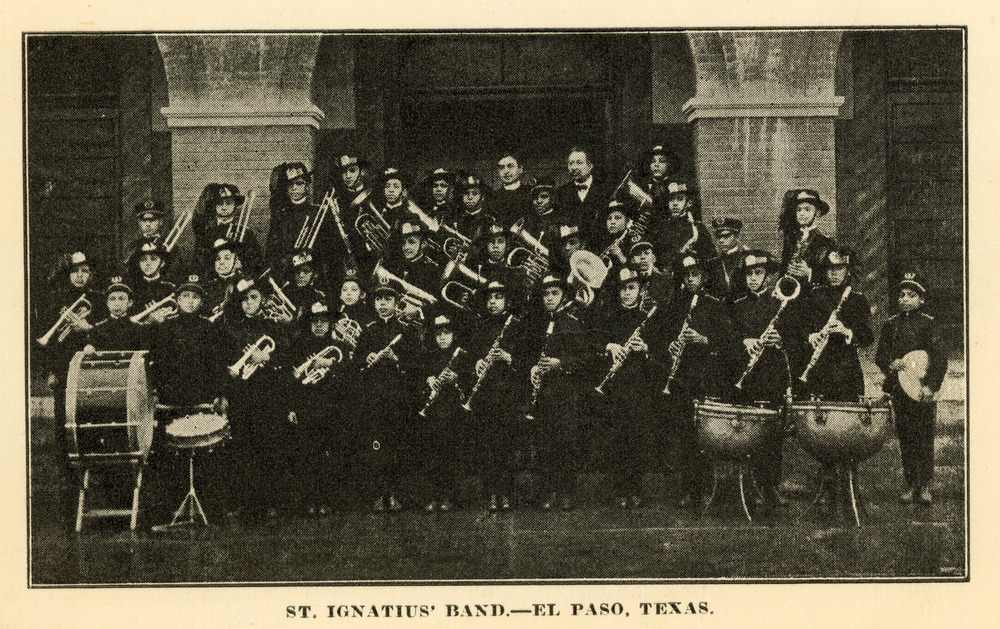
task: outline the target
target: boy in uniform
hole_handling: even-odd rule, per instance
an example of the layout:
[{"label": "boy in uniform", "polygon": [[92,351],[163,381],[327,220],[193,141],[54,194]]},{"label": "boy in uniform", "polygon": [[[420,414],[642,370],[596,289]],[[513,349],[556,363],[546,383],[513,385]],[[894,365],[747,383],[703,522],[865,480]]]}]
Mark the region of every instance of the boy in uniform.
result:
[{"label": "boy in uniform", "polygon": [[717,280],[719,284],[718,294],[719,298],[736,297],[745,290],[745,286],[741,284],[735,275],[740,267],[749,248],[739,241],[739,236],[743,227],[742,221],[733,217],[716,217],[712,222],[719,251]]},{"label": "boy in uniform", "polygon": [[292,254],[289,263],[291,275],[291,281],[282,285],[282,291],[296,307],[297,318],[303,316],[314,302],[326,303],[326,296],[324,292],[316,288],[316,274],[313,254],[307,250],[298,250]]},{"label": "boy in uniform", "polygon": [[[203,209],[195,214],[194,229],[196,244],[196,259],[199,268],[208,271],[218,253],[216,246],[219,240],[235,241],[237,235],[234,226],[239,217],[239,212],[246,199],[236,185],[212,183],[206,186],[199,201],[199,207]],[[260,245],[253,229],[248,227],[238,243],[241,247],[241,263],[246,269],[248,274],[252,274],[258,267],[261,254]]]},{"label": "boy in uniform", "polygon": [[654,239],[654,249],[658,258],[669,263],[686,254],[692,255],[701,260],[711,260],[716,254],[715,247],[705,226],[701,221],[694,190],[685,181],[671,181],[667,188],[667,204],[670,216],[659,214],[652,217],[649,236]]},{"label": "boy in uniform", "polygon": [[819,219],[829,212],[829,206],[820,196],[817,191],[808,189],[794,189],[786,192],[783,201],[783,210],[779,224],[783,233],[782,272],[791,275],[800,281],[804,289],[810,288],[812,284],[825,284],[825,277],[814,277],[814,270],[818,270],[829,252],[835,247],[834,241],[817,229]]},{"label": "boy in uniform", "polygon": [[[888,319],[883,326],[875,361],[886,376],[882,389],[892,397],[895,413],[895,426],[899,440],[904,476],[908,489],[899,497],[904,504],[916,501],[926,506],[932,503],[931,487],[934,469],[935,406],[934,395],[941,387],[947,368],[947,350],[939,326],[934,317],[924,310],[928,294],[926,278],[914,271],[905,271],[898,285],[897,301],[899,312]],[[909,368],[904,358],[912,351],[925,351],[928,357],[927,372],[921,383],[918,400],[913,399],[900,385],[900,373]]]},{"label": "boy in uniform", "polygon": [[[133,253],[128,262],[129,277],[128,281],[133,290],[133,299],[134,307],[137,312],[145,311],[151,305],[162,300],[175,291],[176,285],[162,278],[169,260],[169,254],[162,245],[153,240],[147,240]],[[173,309],[167,305],[152,312],[139,324],[146,325],[163,323]]]},{"label": "boy in uniform", "polygon": [[95,324],[88,335],[84,352],[140,350],[145,349],[148,342],[141,327],[131,321],[128,316],[132,306],[132,291],[120,275],[109,279],[109,284],[104,293],[107,307],[108,317]]},{"label": "boy in uniform", "polygon": [[657,258],[652,245],[648,240],[642,240],[632,244],[628,251],[630,264],[636,271],[642,283],[640,296],[641,306],[644,310],[649,310],[654,305],[666,306],[670,301],[674,291],[674,281],[671,272],[662,270],[657,264]]},{"label": "boy in uniform", "polygon": [[209,281],[205,284],[205,294],[203,310],[211,320],[217,319],[216,315],[220,315],[232,298],[236,284],[243,276],[243,267],[240,254],[242,248],[239,244],[220,237],[213,243],[212,252],[212,268]]}]

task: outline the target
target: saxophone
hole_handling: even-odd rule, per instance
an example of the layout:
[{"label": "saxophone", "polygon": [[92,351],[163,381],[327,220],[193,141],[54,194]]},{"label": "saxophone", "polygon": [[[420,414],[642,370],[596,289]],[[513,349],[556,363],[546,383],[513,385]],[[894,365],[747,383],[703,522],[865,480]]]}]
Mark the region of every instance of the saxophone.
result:
[{"label": "saxophone", "polygon": [[677,374],[685,345],[684,341],[682,340],[684,335],[690,328],[693,313],[699,299],[699,295],[695,294],[692,299],[688,312],[684,320],[677,337],[675,340],[680,343],[680,351],[673,358],[669,374],[668,379],[662,393],[665,395],[670,395],[670,387]]}]

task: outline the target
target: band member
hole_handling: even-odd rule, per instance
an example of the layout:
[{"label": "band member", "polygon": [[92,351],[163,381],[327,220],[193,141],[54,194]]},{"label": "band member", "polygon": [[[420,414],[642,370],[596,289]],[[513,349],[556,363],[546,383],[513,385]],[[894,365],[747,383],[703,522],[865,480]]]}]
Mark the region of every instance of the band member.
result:
[{"label": "band member", "polygon": [[399,255],[392,258],[387,258],[385,262],[388,270],[407,282],[433,295],[437,294],[441,275],[441,270],[438,264],[425,255],[424,229],[420,222],[413,220],[408,220],[399,224],[398,230],[399,240]]},{"label": "band member", "polygon": [[527,213],[515,222],[516,226],[524,230],[527,234],[540,242],[552,252],[559,246],[559,226],[563,224],[568,220],[565,213],[556,208],[554,193],[555,188],[553,180],[547,177],[539,177],[531,189],[530,197],[531,205]]},{"label": "band member", "polygon": [[[171,513],[187,489],[187,464],[166,449],[165,428],[175,417],[191,413],[194,406],[211,403],[217,413],[225,413],[227,405],[224,393],[224,367],[219,350],[222,340],[215,326],[199,314],[204,293],[198,275],[191,275],[177,288],[177,315],[152,331],[149,359],[149,371],[159,404],[171,407],[157,416],[158,427],[153,439],[148,465],[151,490],[145,494],[150,501],[150,508],[146,510],[151,524],[157,524],[169,521]],[[205,506],[209,518],[223,506],[223,488],[215,484],[204,488]],[[216,478],[215,470],[198,463],[204,478]]]},{"label": "band member", "polygon": [[131,241],[126,250],[126,262],[131,255],[140,248],[143,243],[151,241],[161,242],[164,235],[163,230],[163,219],[165,214],[161,204],[157,201],[148,199],[135,204],[133,212],[137,226],[137,237]]},{"label": "band member", "polygon": [[610,198],[611,190],[602,179],[595,177],[593,159],[590,150],[581,146],[573,146],[567,155],[567,169],[571,180],[558,188],[555,195],[556,205],[568,218],[569,222],[580,226],[584,241],[595,241],[604,227],[600,223],[601,216]]},{"label": "band member", "polygon": [[[164,299],[175,291],[175,285],[162,277],[167,267],[169,255],[163,246],[153,239],[142,243],[138,249],[134,251],[127,264],[129,285],[133,287],[133,297],[134,307],[137,312],[146,311],[148,307]],[[169,305],[165,305],[153,311],[139,323],[145,325],[162,323],[176,310]]]},{"label": "band member", "polygon": [[654,244],[657,258],[669,263],[689,254],[702,260],[709,260],[716,256],[715,247],[705,226],[701,221],[696,195],[685,181],[673,181],[667,185],[669,217],[655,216],[651,226],[651,236],[655,237]]},{"label": "band member", "polygon": [[211,321],[219,317],[223,312],[235,291],[235,285],[243,276],[243,267],[241,256],[242,247],[237,243],[221,238],[213,242],[212,253],[212,268],[210,278],[204,286],[204,297],[203,310]]},{"label": "band member", "polygon": [[570,266],[568,261],[574,252],[586,249],[585,245],[581,232],[581,228],[575,224],[566,224],[560,226],[558,231],[559,239],[559,246],[555,253],[554,257],[550,255],[551,268],[558,269],[564,274],[568,274]]},{"label": "band member", "polygon": [[377,512],[402,510],[403,506],[400,493],[403,471],[407,423],[414,414],[415,387],[412,379],[418,343],[410,328],[400,323],[396,317],[398,294],[392,286],[380,285],[373,290],[376,319],[363,328],[354,357],[359,370],[359,389],[366,392],[359,404],[362,410],[358,415],[359,426],[357,433],[369,473],[365,479],[370,483],[368,494],[374,497],[373,509]]},{"label": "band member", "polygon": [[473,254],[468,261],[472,269],[487,279],[497,281],[505,287],[505,300],[512,310],[517,310],[527,299],[528,286],[523,274],[515,272],[506,262],[509,254],[510,232],[500,223],[495,221],[488,224],[474,243]]},{"label": "band member", "polygon": [[[787,352],[796,350],[793,341],[786,347],[784,338],[794,339],[788,308],[775,320],[783,301],[773,294],[774,284],[771,277],[778,266],[767,251],[751,250],[745,253],[742,259],[740,277],[745,278],[745,290],[733,302],[732,313],[735,331],[744,351],[740,355],[742,362],[736,361],[742,371],[733,395],[736,401],[743,404],[765,401],[775,410],[780,409],[792,386],[791,365],[800,363],[798,359],[790,361]],[[766,441],[753,461],[754,476],[763,494],[765,508],[769,511],[784,502],[778,492],[782,477],[782,453],[783,433],[780,425],[774,424],[766,436]],[[786,277],[778,280],[781,284],[778,290],[787,298],[795,298],[794,279]],[[758,357],[751,371],[745,372],[746,366],[757,353]],[[768,326],[774,319],[774,326]]]},{"label": "band member", "polygon": [[326,296],[324,292],[316,288],[316,278],[314,258],[310,251],[302,250],[292,254],[290,262],[291,281],[286,283],[280,288],[295,306],[298,317],[309,311],[310,306],[316,302],[326,303]]},{"label": "band member", "polygon": [[461,459],[462,446],[470,436],[466,428],[466,420],[461,405],[465,402],[468,356],[460,353],[455,337],[455,330],[451,320],[446,315],[440,314],[434,318],[432,326],[433,339],[421,362],[419,373],[425,385],[421,387],[422,395],[418,396],[420,406],[416,420],[419,435],[416,441],[422,444],[423,472],[431,488],[431,497],[424,508],[427,512],[452,510],[460,473],[464,463]]},{"label": "band member", "polygon": [[652,197],[655,208],[661,213],[665,213],[667,209],[668,189],[670,178],[676,175],[679,163],[673,153],[662,144],[657,144],[646,155],[643,161],[644,169],[642,180],[642,189]]},{"label": "band member", "polygon": [[108,316],[94,324],[87,337],[87,344],[84,348],[84,352],[140,350],[146,349],[148,342],[143,328],[130,320],[128,316],[132,307],[132,289],[126,284],[121,276],[115,276],[109,279],[109,284],[104,293]]},{"label": "band member", "polygon": [[615,303],[606,310],[598,332],[604,345],[603,350],[610,359],[604,363],[610,369],[616,369],[614,376],[599,385],[602,393],[606,396],[612,422],[612,463],[616,479],[614,493],[616,505],[620,508],[635,508],[641,505],[643,472],[648,468],[652,432],[650,423],[654,415],[651,402],[658,393],[654,367],[648,356],[649,349],[641,333],[636,333],[647,319],[649,313],[640,308],[641,279],[636,271],[626,265],[615,269],[613,286],[617,293]]},{"label": "band member", "polygon": [[485,186],[477,175],[469,175],[462,178],[457,185],[457,190],[461,196],[461,210],[456,217],[455,226],[460,233],[470,238],[475,238],[492,219],[485,209]]},{"label": "band member", "polygon": [[630,223],[632,211],[630,207],[617,200],[612,200],[609,204],[604,215],[604,229],[601,233],[601,237],[593,244],[592,250],[599,253],[609,267],[620,267],[628,264],[628,250],[629,244],[627,235],[627,230]]},{"label": "band member", "polygon": [[338,301],[334,309],[334,321],[345,318],[358,322],[362,328],[375,319],[374,307],[368,302],[364,284],[357,272],[345,273],[338,290]]},{"label": "band member", "polygon": [[680,506],[694,505],[703,498],[709,479],[709,462],[699,453],[693,419],[694,400],[708,396],[721,397],[731,379],[733,352],[735,341],[732,325],[721,303],[707,291],[708,275],[704,262],[692,255],[684,255],[675,262],[674,274],[681,279],[682,284],[666,307],[659,308],[650,328],[651,357],[666,367],[659,372],[667,375],[660,384],[664,395],[662,416],[667,418],[665,424],[656,427],[659,431],[657,442],[664,452],[668,447],[679,474]]},{"label": "band member", "polygon": [[[91,289],[93,274],[90,258],[83,251],[76,251],[61,258],[53,272],[49,303],[39,321],[43,333],[38,342],[45,346],[40,358],[47,374],[46,383],[53,392],[57,465],[61,478],[60,511],[66,528],[73,527],[75,502],[70,494],[72,470],[69,465],[65,426],[66,420],[66,391],[69,363],[75,353],[84,347],[86,336],[92,329],[93,323],[100,319],[103,308],[100,294]],[[71,305],[75,305],[73,312],[79,316],[66,315],[66,311]],[[64,323],[56,325],[61,319]]]},{"label": "band member", "polygon": [[518,423],[516,415],[523,406],[524,390],[512,368],[514,342],[518,320],[512,317],[508,303],[505,284],[494,280],[482,292],[485,317],[475,329],[469,341],[469,351],[475,361],[474,368],[475,381],[467,390],[468,396],[467,403],[473,415],[474,434],[480,435],[480,452],[485,458],[480,466],[484,491],[489,496],[487,507],[490,511],[511,509],[514,486],[513,456],[516,448],[523,445],[523,436],[516,429]]},{"label": "band member", "polygon": [[[364,239],[354,226],[362,209],[372,207],[372,190],[370,182],[372,170],[370,163],[354,154],[348,153],[337,157],[335,173],[339,180],[337,187],[337,196],[343,224],[349,238],[352,250],[361,266],[367,271],[376,262],[377,255],[367,249]],[[340,269],[332,269],[334,277]]]},{"label": "band member", "polygon": [[573,493],[579,457],[578,429],[579,423],[579,375],[586,367],[586,353],[582,350],[584,329],[580,321],[564,307],[570,303],[565,282],[558,276],[549,274],[540,283],[541,309],[534,311],[526,321],[520,334],[514,364],[517,372],[529,375],[529,390],[526,415],[536,424],[539,449],[541,484],[547,497],[542,504],[543,511],[558,508],[568,510],[573,507]]},{"label": "band member", "polygon": [[290,162],[278,166],[273,171],[270,201],[271,220],[267,243],[267,257],[269,267],[274,270],[296,250],[305,247],[310,249],[313,255],[316,272],[325,281],[331,271],[338,272],[343,267],[346,257],[344,246],[335,235],[336,230],[330,217],[324,219],[316,235],[316,239],[310,248],[308,243],[303,241],[304,226],[314,223],[319,207],[310,200],[310,187],[313,178],[312,174],[302,162]]},{"label": "band member", "polygon": [[241,279],[236,286],[236,297],[228,307],[222,328],[225,339],[221,353],[227,367],[227,395],[232,440],[229,445],[231,513],[255,519],[264,514],[275,518],[279,508],[284,506],[289,487],[290,465],[286,455],[292,443],[293,430],[287,418],[288,412],[280,408],[282,402],[274,393],[281,381],[277,369],[284,353],[287,357],[287,341],[278,325],[262,316],[263,293],[253,279]]},{"label": "band member", "polygon": [[239,243],[242,248],[241,265],[245,267],[250,275],[259,265],[261,250],[255,231],[248,227],[242,235],[236,233],[236,225],[246,199],[235,185],[212,183],[205,187],[198,202],[193,223],[195,238],[195,259],[198,267],[208,272],[219,252],[214,248],[219,239],[234,241],[243,236]]},{"label": "band member", "polygon": [[453,185],[454,173],[444,168],[436,168],[424,181],[422,187],[426,190],[425,197],[422,201],[427,210],[427,214],[433,218],[446,223],[451,223],[454,219],[456,214]]},{"label": "band member", "polygon": [[379,212],[389,225],[397,225],[405,220],[410,220],[410,213],[406,205],[408,183],[405,175],[398,168],[390,167],[384,170],[382,179],[383,183],[382,202]]},{"label": "band member", "polygon": [[749,248],[738,240],[743,224],[741,220],[731,217],[717,217],[712,222],[718,246],[719,254],[717,261],[717,267],[716,282],[719,287],[717,293],[720,298],[737,297],[745,290],[745,284],[740,283],[735,274],[741,267]]},{"label": "band member", "polygon": [[803,288],[807,288],[811,283],[821,284],[825,282],[825,278],[813,277],[813,271],[822,264],[827,255],[834,247],[835,243],[818,229],[818,220],[829,212],[829,206],[815,190],[803,189],[793,189],[785,193],[779,226],[783,234],[782,265],[782,272],[793,276],[803,284]]},{"label": "band member", "polygon": [[629,260],[632,266],[637,272],[642,283],[640,293],[641,308],[648,311],[654,305],[666,306],[670,301],[674,291],[674,282],[671,269],[664,271],[657,264],[657,259],[650,241],[643,240],[635,243],[629,248]]},{"label": "band member", "polygon": [[346,449],[350,435],[346,430],[345,403],[348,389],[345,380],[352,350],[346,343],[332,336],[331,313],[325,304],[316,301],[306,311],[302,321],[303,329],[289,349],[286,370],[288,418],[292,426],[294,447],[291,453],[293,503],[307,515],[324,515],[330,512],[337,488],[346,486]]},{"label": "band member", "polygon": [[489,198],[487,204],[487,212],[505,227],[509,227],[524,211],[530,204],[530,189],[523,181],[524,177],[524,170],[519,158],[514,152],[507,152],[500,156],[496,165],[496,171],[500,186]]},{"label": "band member", "polygon": [[[900,496],[901,501],[907,503],[916,501],[928,506],[932,501],[931,487],[934,471],[935,405],[934,396],[941,386],[947,369],[947,349],[938,322],[924,310],[928,294],[927,282],[921,274],[906,270],[897,286],[898,313],[890,317],[883,326],[875,361],[886,376],[883,389],[892,397],[905,481],[909,489]],[[904,359],[911,351],[926,351],[928,359],[927,370],[920,387],[919,400],[914,400],[903,389],[900,383],[900,373],[910,368]]]}]

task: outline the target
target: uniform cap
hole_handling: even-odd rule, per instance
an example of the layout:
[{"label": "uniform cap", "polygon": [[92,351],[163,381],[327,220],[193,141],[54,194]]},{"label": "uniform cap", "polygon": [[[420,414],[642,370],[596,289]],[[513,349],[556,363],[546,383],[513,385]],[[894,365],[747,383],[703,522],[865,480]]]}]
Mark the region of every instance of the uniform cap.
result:
[{"label": "uniform cap", "polygon": [[452,321],[446,316],[442,314],[438,314],[434,319],[432,324],[435,329],[447,328],[451,328]]},{"label": "uniform cap", "polygon": [[300,252],[293,255],[291,261],[291,265],[293,269],[306,265],[311,264],[313,260],[312,255],[307,251],[303,251],[305,252]]},{"label": "uniform cap", "polygon": [[770,267],[772,263],[770,255],[768,252],[760,250],[752,250],[745,253],[742,262],[744,269],[749,269],[758,266],[763,266]]},{"label": "uniform cap", "polygon": [[501,282],[497,280],[491,280],[487,285],[484,290],[484,294],[501,293],[506,293],[506,286]]},{"label": "uniform cap", "polygon": [[255,287],[255,283],[253,279],[243,278],[238,280],[235,286],[237,293],[241,294],[245,293],[251,289]]},{"label": "uniform cap", "polygon": [[422,234],[423,229],[421,223],[411,222],[407,221],[400,224],[400,232],[402,236],[414,235],[418,235]]},{"label": "uniform cap", "polygon": [[329,308],[321,302],[314,302],[310,307],[306,315],[308,317],[320,317],[324,316],[328,317],[330,314]]},{"label": "uniform cap", "polygon": [[652,250],[653,248],[652,244],[648,241],[644,240],[640,240],[631,245],[629,249],[629,257],[633,256],[641,250],[646,249]]},{"label": "uniform cap", "polygon": [[667,188],[668,196],[671,196],[681,194],[689,194],[688,185],[684,182],[679,182],[675,181],[669,183]]},{"label": "uniform cap", "polygon": [[119,291],[123,291],[131,295],[133,292],[131,288],[126,284],[122,276],[114,276],[109,279],[109,283],[105,291],[105,295],[109,295],[114,292]]},{"label": "uniform cap", "polygon": [[301,162],[293,162],[285,164],[285,178],[290,183],[295,180],[300,179],[307,182],[311,180],[312,176],[305,164]]},{"label": "uniform cap", "polygon": [[742,221],[733,217],[717,217],[713,220],[712,225],[717,235],[723,234],[727,232],[732,233],[737,233],[741,232],[743,225]]},{"label": "uniform cap", "polygon": [[815,207],[819,216],[825,215],[830,209],[828,204],[822,200],[818,192],[812,189],[794,189],[786,192],[784,198],[784,207],[786,211],[795,207],[800,203],[804,202],[809,203]]},{"label": "uniform cap", "polygon": [[926,279],[919,273],[915,271],[906,271],[902,276],[899,282],[898,286],[900,289],[905,287],[914,289],[926,298],[928,292]]},{"label": "uniform cap", "polygon": [[640,277],[637,271],[627,265],[618,270],[617,275],[617,280],[620,286],[630,281],[641,281]]},{"label": "uniform cap", "polygon": [[560,277],[550,273],[550,274],[545,275],[540,284],[540,289],[545,289],[551,287],[556,286],[561,288],[564,287],[564,280]]},{"label": "uniform cap", "polygon": [[85,264],[89,264],[90,261],[86,254],[80,251],[70,253],[69,259],[69,263],[70,267],[78,266]]},{"label": "uniform cap", "polygon": [[483,188],[482,181],[477,175],[467,175],[460,180],[458,184],[458,188],[464,191],[473,188]]},{"label": "uniform cap", "polygon": [[200,277],[196,274],[189,274],[184,282],[182,282],[178,288],[178,293],[188,290],[196,292],[200,295],[204,296],[204,290],[200,282]]},{"label": "uniform cap", "polygon": [[161,217],[164,215],[164,211],[161,205],[158,201],[148,199],[137,203],[134,207],[134,213],[137,218],[148,220]]},{"label": "uniform cap", "polygon": [[531,188],[531,195],[533,196],[542,191],[552,191],[555,187],[554,180],[548,177],[539,176],[536,180],[534,184]]},{"label": "uniform cap", "polygon": [[579,226],[573,225],[561,225],[559,232],[560,238],[564,240],[574,236],[579,236]]}]

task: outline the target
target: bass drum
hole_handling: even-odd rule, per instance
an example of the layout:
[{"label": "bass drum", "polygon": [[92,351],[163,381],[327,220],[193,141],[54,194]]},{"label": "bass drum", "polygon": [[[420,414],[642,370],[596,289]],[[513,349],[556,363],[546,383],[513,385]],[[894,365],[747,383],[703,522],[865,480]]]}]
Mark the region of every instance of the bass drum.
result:
[{"label": "bass drum", "polygon": [[709,458],[736,461],[747,459],[762,446],[768,434],[778,429],[779,411],[761,407],[728,404],[709,399],[695,401],[695,420],[699,447]]},{"label": "bass drum", "polygon": [[156,425],[154,414],[155,404],[149,388],[145,363],[145,351],[106,351],[87,354],[80,352],[76,353],[70,363],[67,376],[66,408],[66,425],[69,456],[71,462],[111,460],[144,458],[150,450]]},{"label": "bass drum", "polygon": [[846,462],[860,463],[878,452],[891,435],[893,420],[892,402],[887,399],[866,399],[859,402],[828,402],[816,401],[795,403],[790,408],[790,414],[795,426],[797,439],[804,449],[821,462],[831,463]]}]

